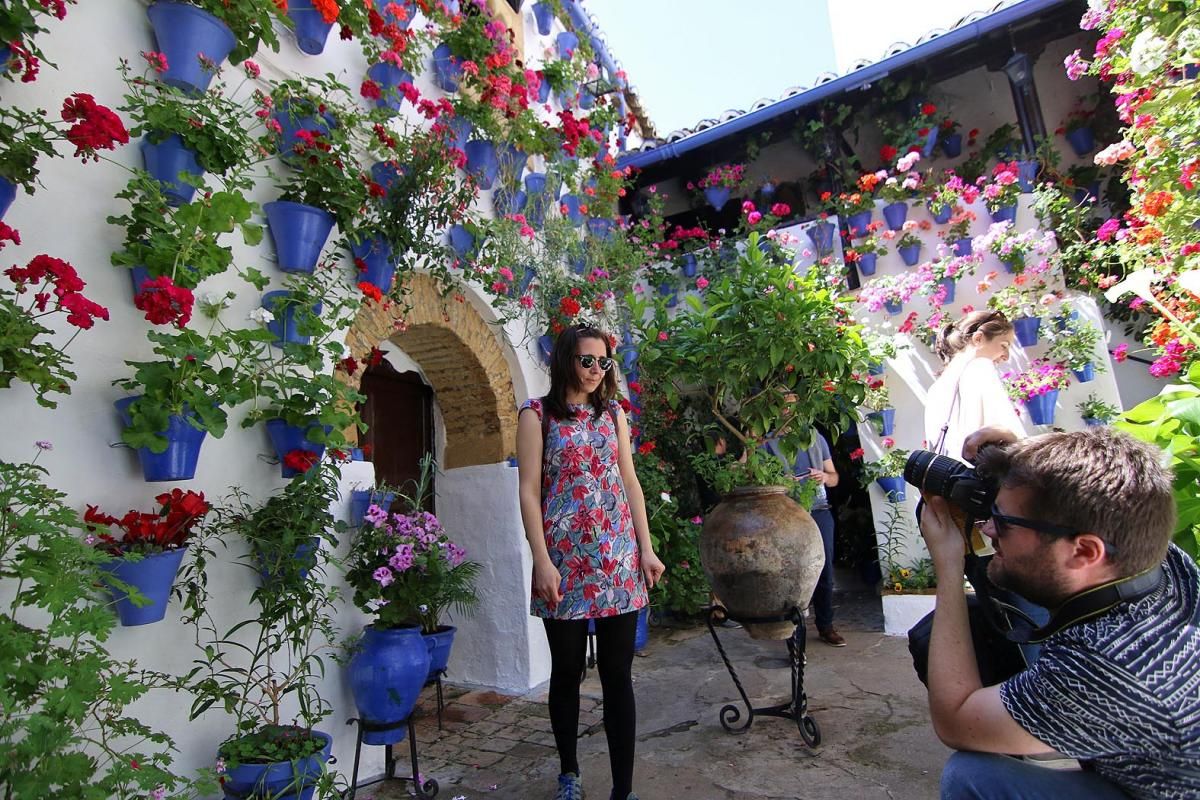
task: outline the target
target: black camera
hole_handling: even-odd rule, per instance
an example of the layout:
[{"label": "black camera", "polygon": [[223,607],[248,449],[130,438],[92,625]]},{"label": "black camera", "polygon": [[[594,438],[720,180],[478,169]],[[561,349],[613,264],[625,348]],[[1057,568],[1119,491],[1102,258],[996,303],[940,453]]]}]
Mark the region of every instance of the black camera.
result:
[{"label": "black camera", "polygon": [[999,488],[997,482],[968,465],[956,459],[925,450],[915,450],[908,456],[903,475],[905,481],[919,489],[922,494],[943,497],[972,521],[988,520]]}]

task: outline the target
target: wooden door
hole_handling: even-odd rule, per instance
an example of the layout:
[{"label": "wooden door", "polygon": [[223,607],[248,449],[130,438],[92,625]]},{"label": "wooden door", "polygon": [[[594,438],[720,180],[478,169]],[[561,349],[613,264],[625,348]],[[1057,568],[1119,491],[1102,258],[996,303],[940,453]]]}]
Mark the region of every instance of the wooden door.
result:
[{"label": "wooden door", "polygon": [[[434,451],[433,408],[433,391],[416,372],[398,372],[385,358],[378,365],[368,368],[363,377],[360,390],[367,398],[361,408],[361,417],[368,427],[361,441],[370,448],[368,459],[375,464],[376,481],[394,486],[403,486],[406,492],[412,490],[411,483],[419,477],[419,461],[426,454]],[[433,512],[433,483],[424,505],[427,511]]]}]

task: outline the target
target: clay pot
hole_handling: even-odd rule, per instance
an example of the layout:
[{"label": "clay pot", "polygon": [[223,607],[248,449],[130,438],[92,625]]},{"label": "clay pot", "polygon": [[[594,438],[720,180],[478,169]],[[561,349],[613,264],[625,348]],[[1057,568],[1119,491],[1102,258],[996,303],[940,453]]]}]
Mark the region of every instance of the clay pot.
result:
[{"label": "clay pot", "polygon": [[[700,541],[702,565],[715,593],[733,618],[741,620],[774,616],[786,617],[794,606],[804,610],[809,603],[824,563],[824,553],[819,528],[809,513],[789,498],[783,486],[755,486],[734,489],[705,518]],[[744,624],[752,638],[781,640],[792,636],[794,625],[791,621]]]}]

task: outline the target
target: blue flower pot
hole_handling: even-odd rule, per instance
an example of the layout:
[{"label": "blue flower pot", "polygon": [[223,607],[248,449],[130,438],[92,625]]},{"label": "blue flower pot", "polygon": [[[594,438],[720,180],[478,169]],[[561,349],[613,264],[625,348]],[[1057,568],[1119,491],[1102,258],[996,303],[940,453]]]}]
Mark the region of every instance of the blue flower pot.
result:
[{"label": "blue flower pot", "polygon": [[884,492],[889,502],[901,502],[906,499],[905,484],[904,479],[898,476],[878,477],[876,482]]},{"label": "blue flower pot", "polygon": [[499,186],[493,193],[493,205],[495,212],[499,215],[507,215],[519,213],[525,209],[528,201],[527,193],[521,190],[511,191]]},{"label": "blue flower pot", "polygon": [[698,269],[697,260],[695,255],[691,253],[687,253],[682,256],[681,263],[681,271],[685,277],[691,278],[696,276]]},{"label": "blue flower pot", "polygon": [[[381,14],[387,24],[395,24],[402,30],[407,30],[411,25],[415,13],[411,0],[374,0],[374,4],[377,12]],[[407,14],[402,18],[386,9],[393,2],[405,8]],[[447,7],[449,10],[449,3]]]},{"label": "blue flower pot", "polygon": [[883,207],[882,212],[885,220],[890,230],[897,231],[901,229],[907,218],[909,207],[906,202],[894,202]]},{"label": "blue flower pot", "polygon": [[394,160],[378,161],[370,167],[370,173],[373,181],[381,186],[389,194],[394,188],[407,174],[407,168]]},{"label": "blue flower pot", "polygon": [[451,48],[445,43],[441,43],[432,52],[433,81],[437,87],[450,94],[457,92],[459,82],[462,77],[462,66],[460,61],[452,55]]},{"label": "blue flower pot", "polygon": [[356,282],[368,282],[385,294],[391,291],[397,266],[390,246],[383,238],[372,237],[350,245],[354,258],[363,261],[367,269],[359,271]]},{"label": "blue flower pot", "polygon": [[133,587],[151,602],[147,605],[137,606],[131,601],[127,593],[111,586],[109,590],[112,595],[120,624],[124,626],[136,626],[158,622],[164,618],[171,593],[171,589],[186,548],[186,546],[148,555],[136,562],[123,558],[116,558],[99,567],[105,572]]},{"label": "blue flower pot", "polygon": [[1017,340],[1023,347],[1031,347],[1037,344],[1039,336],[1039,330],[1041,323],[1041,319],[1037,317],[1023,317],[1012,320]]},{"label": "blue flower pot", "polygon": [[287,15],[294,25],[294,32],[298,48],[307,55],[317,55],[323,52],[327,38],[333,24],[325,22],[321,14],[314,6],[313,0],[287,0]]},{"label": "blue flower pot", "polygon": [[886,373],[886,363],[882,362],[870,365],[868,369],[868,374],[874,376],[880,376]]},{"label": "blue flower pot", "polygon": [[589,110],[593,108],[595,103],[595,95],[591,93],[588,89],[584,88],[579,91],[579,107],[585,110]]},{"label": "blue flower pot", "polygon": [[1068,328],[1068,323],[1079,319],[1079,313],[1077,310],[1073,310],[1068,313],[1058,315],[1054,321],[1056,331],[1064,331]]},{"label": "blue flower pot", "polygon": [[574,274],[583,275],[587,270],[587,259],[585,255],[579,255],[577,256],[572,256],[568,258],[568,264]]},{"label": "blue flower pot", "polygon": [[1022,160],[1018,162],[1018,186],[1023,193],[1027,193],[1032,192],[1034,184],[1039,168],[1039,162],[1031,160]]},{"label": "blue flower pot", "polygon": [[635,631],[634,648],[636,653],[642,651],[648,643],[649,635],[649,605],[639,609]]},{"label": "blue flower pot", "polygon": [[537,339],[539,353],[544,363],[549,365],[552,356],[555,340],[551,334],[544,334]]},{"label": "blue flower pot", "polygon": [[632,374],[638,361],[638,354],[636,348],[630,347],[624,349],[621,355],[623,370],[628,374]]},{"label": "blue flower pot", "polygon": [[723,208],[730,198],[731,194],[731,189],[724,187],[708,187],[703,190],[704,197],[711,207],[718,212]]},{"label": "blue flower pot", "polygon": [[570,31],[562,31],[556,38],[556,44],[557,52],[560,58],[567,59],[571,58],[572,54],[579,46],[579,40],[576,34]]},{"label": "blue flower pot", "polygon": [[969,237],[956,240],[953,244],[953,251],[956,256],[968,256],[972,254],[973,250],[973,240]]},{"label": "blue flower pot", "polygon": [[451,247],[460,258],[466,258],[473,249],[475,243],[473,235],[462,225],[456,224],[449,228],[447,234],[449,243]]},{"label": "blue flower pot", "polygon": [[1075,188],[1073,195],[1074,199],[1077,205],[1089,202],[1095,202],[1099,200],[1101,186],[1101,182],[1098,180],[1090,183],[1085,187]]},{"label": "blue flower pot", "polygon": [[288,201],[275,201],[264,204],[263,208],[276,252],[278,266],[283,272],[302,273],[313,273],[334,223],[333,215],[323,209]]},{"label": "blue flower pot", "polygon": [[674,297],[676,293],[676,288],[672,283],[667,282],[660,284],[657,288],[658,294],[662,297]]},{"label": "blue flower pot", "polygon": [[293,149],[300,141],[297,136],[299,131],[304,130],[318,132],[327,136],[336,124],[335,118],[328,112],[322,115],[293,115],[288,104],[281,104],[278,111],[272,114],[272,118],[279,124],[281,131],[279,135],[279,151],[281,159],[286,163],[292,163],[297,159]]},{"label": "blue flower pot", "polygon": [[548,2],[538,2],[533,4],[532,9],[538,31],[540,35],[545,36],[549,35],[551,31],[554,18],[553,8]]},{"label": "blue flower pot", "polygon": [[459,150],[465,151],[466,145],[469,140],[474,128],[473,124],[468,119],[461,117],[454,117],[447,123],[452,135],[450,143]]},{"label": "blue flower pot", "polygon": [[923,158],[927,159],[931,157],[938,143],[939,131],[937,127],[933,126],[926,135],[925,140],[922,144],[921,149],[921,154]]},{"label": "blue flower pot", "polygon": [[326,446],[309,438],[315,432],[323,429],[326,435],[331,432],[333,426],[313,424],[306,426],[289,425],[285,420],[277,418],[265,421],[266,431],[281,463],[282,477],[290,478],[303,473],[284,465],[283,460],[286,455],[295,450],[305,450],[313,452],[319,460],[323,455]]},{"label": "blue flower pot", "polygon": [[903,303],[898,301],[889,301],[884,303],[884,307],[888,314],[893,315],[899,315],[903,310]]},{"label": "blue flower pot", "polygon": [[0,176],[0,218],[1,220],[15,199],[17,188],[15,184]]},{"label": "blue flower pot", "polygon": [[861,254],[857,264],[860,274],[864,276],[870,276],[876,274],[878,253],[873,252]]},{"label": "blue flower pot", "polygon": [[147,172],[160,183],[162,192],[169,205],[176,207],[190,203],[197,188],[180,180],[181,173],[186,173],[199,180],[206,173],[198,163],[194,152],[185,146],[181,136],[173,134],[157,143],[152,143],[148,137],[142,139],[140,145],[144,166]]},{"label": "blue flower pot", "polygon": [[1016,274],[1018,271],[1018,266],[1023,267],[1023,263],[1018,262],[1014,260],[1001,260],[1001,263],[1007,273],[1012,274]]},{"label": "blue flower pot", "polygon": [[530,196],[545,194],[547,183],[547,177],[545,173],[532,172],[524,177],[524,182],[526,190]]},{"label": "blue flower pot", "polygon": [[405,83],[412,84],[414,80],[412,74],[387,61],[372,65],[367,71],[367,77],[379,85],[383,90],[383,96],[373,102],[376,108],[387,108],[394,112],[399,111],[406,97],[398,88]]},{"label": "blue flower pot", "polygon": [[895,425],[895,408],[887,408],[876,412],[869,413],[868,418],[872,421],[880,435],[885,436],[889,436],[894,433]]},{"label": "blue flower pot", "polygon": [[199,93],[206,91],[215,73],[204,68],[199,59],[200,53],[219,66],[227,57],[236,44],[236,39],[228,26],[216,17],[189,3],[160,0],[147,8],[147,15],[154,31],[159,50],[167,57],[168,69],[159,76],[163,82],[186,92]]},{"label": "blue flower pot", "polygon": [[1085,425],[1089,427],[1097,427],[1104,426],[1106,423],[1103,421],[1096,418],[1090,417],[1083,417],[1082,419]]},{"label": "blue flower pot", "polygon": [[395,492],[382,493],[371,490],[353,490],[351,494],[349,516],[350,524],[356,526],[361,524],[371,505],[377,505],[386,510],[390,508],[395,499]]},{"label": "blue flower pot", "polygon": [[333,738],[323,732],[312,730],[312,735],[325,743],[317,754],[294,761],[266,763],[248,763],[229,768],[223,777],[222,789],[226,800],[241,800],[245,798],[293,798],[297,800],[311,800],[320,777],[326,769],[322,766],[329,761]]},{"label": "blue flower pot", "polygon": [[431,660],[428,647],[418,627],[379,629],[372,625],[365,628],[362,639],[348,666],[348,678],[360,721],[385,730],[364,730],[363,743],[374,745],[396,744],[406,735],[406,724],[427,677]]},{"label": "blue flower pot", "polygon": [[566,219],[574,226],[579,226],[584,222],[585,216],[580,209],[581,202],[578,196],[571,194],[564,194],[560,199],[560,209],[564,210]]},{"label": "blue flower pot", "polygon": [[253,551],[253,558],[263,585],[268,585],[291,573],[296,565],[300,568],[294,573],[302,580],[306,579],[310,571],[316,567],[320,542],[318,538],[312,537],[302,541],[289,553],[285,553],[276,548],[269,552],[258,550]]},{"label": "blue flower pot", "polygon": [[1090,362],[1084,365],[1082,369],[1072,371],[1077,381],[1081,383],[1085,383],[1094,380],[1095,374],[1094,364]]},{"label": "blue flower pot", "polygon": [[897,248],[904,264],[908,266],[914,266],[919,262],[921,245],[917,244]]},{"label": "blue flower pot", "polygon": [[948,158],[956,158],[961,154],[962,150],[963,137],[961,133],[955,132],[941,136],[939,141],[942,151]]},{"label": "blue flower pot", "polygon": [[846,225],[852,238],[861,238],[867,235],[867,229],[872,219],[872,210],[868,209],[848,216],[846,219]]},{"label": "blue flower pot", "polygon": [[939,284],[945,288],[945,295],[943,303],[948,304],[955,302],[956,290],[956,281],[952,278],[944,278],[939,281]]},{"label": "blue flower pot", "polygon": [[948,222],[953,213],[953,207],[948,205],[943,207],[940,212],[934,212],[932,206],[927,203],[927,208],[934,222],[938,224],[944,224]]},{"label": "blue flower pot", "polygon": [[6,45],[0,45],[0,71],[6,71],[11,54],[11,48]]},{"label": "blue flower pot", "polygon": [[533,280],[537,275],[536,267],[527,265],[523,268],[518,289],[518,294],[524,295],[528,290]]},{"label": "blue flower pot", "polygon": [[[301,335],[297,330],[296,308],[294,304],[286,302],[291,293],[286,290],[278,290],[266,293],[262,297],[262,307],[273,313],[274,319],[265,327],[277,338],[272,344],[277,347],[283,347],[285,343],[308,344],[311,337],[307,335]],[[319,301],[312,308],[312,313],[319,316],[322,310],[322,305]]]},{"label": "blue flower pot", "polygon": [[502,183],[511,188],[519,188],[527,161],[527,155],[512,143],[500,142],[497,146],[497,158],[499,166],[499,176]]},{"label": "blue flower pot", "polygon": [[1053,389],[1046,393],[1030,398],[1024,401],[1032,422],[1039,425],[1052,425],[1054,421],[1056,403],[1059,390]]},{"label": "blue flower pot", "polygon": [[499,165],[495,145],[488,140],[476,139],[467,142],[465,149],[467,157],[467,165],[466,170],[473,179],[478,187],[485,190],[491,189],[499,172]]},{"label": "blue flower pot", "polygon": [[446,670],[451,652],[456,630],[456,626],[438,626],[437,632],[430,634],[422,634],[430,657],[430,663],[425,681],[433,680],[437,674]]},{"label": "blue flower pot", "polygon": [[836,228],[834,224],[826,221],[818,221],[810,226],[806,231],[809,238],[819,254],[829,254],[832,250],[833,239]]},{"label": "blue flower pot", "polygon": [[599,239],[606,241],[611,239],[616,228],[616,221],[612,219],[594,217],[587,220],[587,227],[590,235]]},{"label": "blue flower pot", "polygon": [[[137,449],[145,482],[154,482],[193,480],[201,446],[207,431],[195,427],[187,421],[188,417],[195,419],[196,415],[189,410],[184,415],[170,415],[167,429],[161,432],[168,442],[166,449],[160,453],[155,453],[145,446]],[[117,400],[114,405],[125,425],[129,426],[132,422],[129,408],[140,395]]]},{"label": "blue flower pot", "polygon": [[546,104],[549,100],[551,92],[551,87],[548,81],[544,77],[539,84],[537,98],[539,103]]},{"label": "blue flower pot", "polygon": [[993,223],[1004,222],[1015,223],[1016,213],[1017,209],[1015,204],[1002,207],[994,211],[989,210],[990,217]]},{"label": "blue flower pot", "polygon": [[1095,147],[1095,138],[1094,133],[1090,127],[1081,127],[1066,133],[1066,138],[1072,149],[1078,157],[1083,157],[1092,152]]}]

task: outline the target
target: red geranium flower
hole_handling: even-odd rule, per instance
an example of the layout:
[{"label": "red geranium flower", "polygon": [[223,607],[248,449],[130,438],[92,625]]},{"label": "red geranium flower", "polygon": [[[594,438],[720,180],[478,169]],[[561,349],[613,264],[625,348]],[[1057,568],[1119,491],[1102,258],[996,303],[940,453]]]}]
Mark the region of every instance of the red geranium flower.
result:
[{"label": "red geranium flower", "polygon": [[376,286],[369,282],[364,281],[358,283],[358,287],[365,297],[378,302],[382,301],[383,296],[381,290]]},{"label": "red geranium flower", "polygon": [[898,149],[890,145],[883,145],[880,150],[880,159],[884,162],[890,162],[895,159]]},{"label": "red geranium flower", "polygon": [[193,293],[188,289],[175,285],[169,276],[159,276],[142,284],[142,288],[134,298],[135,307],[145,312],[145,319],[153,324],[173,324],[182,329],[190,319],[194,303]]},{"label": "red geranium flower", "polygon": [[303,449],[297,449],[289,452],[283,457],[283,465],[288,468],[302,473],[306,472],[314,466],[319,460],[319,456],[314,451]]},{"label": "red geranium flower", "polygon": [[101,149],[113,150],[117,144],[126,144],[129,140],[129,134],[119,117],[107,107],[97,104],[91,94],[75,93],[65,100],[60,115],[65,122],[75,122],[66,133],[66,138],[77,147],[74,155],[86,160],[90,157],[100,160],[95,150]]}]

